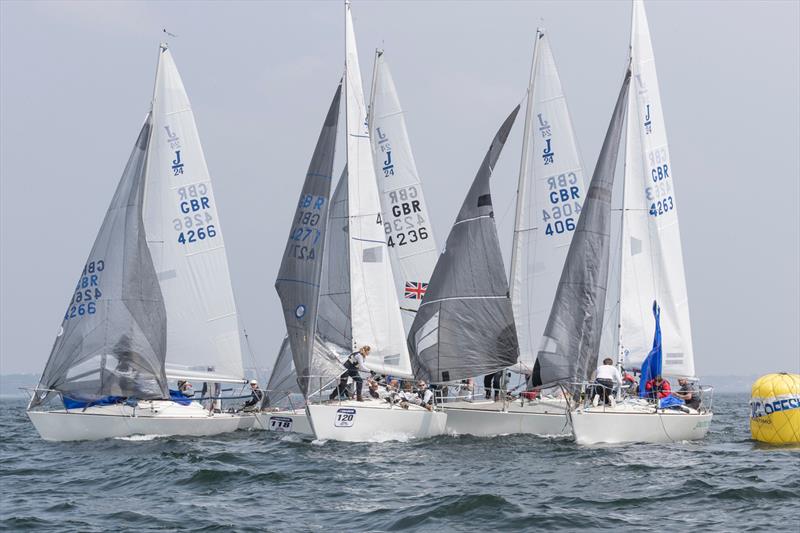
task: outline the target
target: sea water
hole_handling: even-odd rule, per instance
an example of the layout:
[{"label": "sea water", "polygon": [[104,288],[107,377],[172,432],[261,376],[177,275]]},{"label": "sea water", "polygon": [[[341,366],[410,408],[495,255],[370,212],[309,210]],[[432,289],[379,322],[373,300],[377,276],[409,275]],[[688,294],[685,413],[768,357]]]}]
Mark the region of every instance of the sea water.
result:
[{"label": "sea water", "polygon": [[747,395],[716,395],[714,417],[708,437],[702,441],[658,445],[646,444],[582,447],[565,438],[540,438],[520,435],[490,438],[444,437],[418,441],[361,444],[307,441],[291,435],[249,430],[207,438],[141,437],[90,442],[52,443],[41,441],[25,414],[24,400],[0,400],[0,529],[11,531],[255,531],[470,531],[593,530],[612,527],[627,531],[797,531],[800,523],[800,451],[796,448],[770,448],[749,440]]}]

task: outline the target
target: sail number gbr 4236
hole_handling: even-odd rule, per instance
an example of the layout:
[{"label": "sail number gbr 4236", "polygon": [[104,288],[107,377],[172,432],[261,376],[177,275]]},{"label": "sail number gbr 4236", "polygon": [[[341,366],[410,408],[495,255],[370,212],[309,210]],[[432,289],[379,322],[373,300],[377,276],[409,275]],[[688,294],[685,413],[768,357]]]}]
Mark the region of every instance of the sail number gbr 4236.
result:
[{"label": "sail number gbr 4236", "polygon": [[428,238],[429,234],[425,225],[426,221],[423,215],[424,210],[418,190],[416,186],[412,185],[384,193],[391,204],[390,213],[384,213],[385,218],[391,215],[391,219],[382,221],[387,238],[387,245],[391,247],[408,245]]}]

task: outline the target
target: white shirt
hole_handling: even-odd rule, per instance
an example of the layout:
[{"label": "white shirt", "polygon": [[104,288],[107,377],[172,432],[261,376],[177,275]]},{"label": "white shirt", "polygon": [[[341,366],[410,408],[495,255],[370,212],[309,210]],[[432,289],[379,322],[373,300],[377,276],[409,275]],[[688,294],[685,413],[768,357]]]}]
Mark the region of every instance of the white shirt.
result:
[{"label": "white shirt", "polygon": [[622,378],[620,373],[617,367],[612,365],[602,365],[597,368],[596,373],[596,379],[606,379],[611,380],[619,384],[622,384]]}]

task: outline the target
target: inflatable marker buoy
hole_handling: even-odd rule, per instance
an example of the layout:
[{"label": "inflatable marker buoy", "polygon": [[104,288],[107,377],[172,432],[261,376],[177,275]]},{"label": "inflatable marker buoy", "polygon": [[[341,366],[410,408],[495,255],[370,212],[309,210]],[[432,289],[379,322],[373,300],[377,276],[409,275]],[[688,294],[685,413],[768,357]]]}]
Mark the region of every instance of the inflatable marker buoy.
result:
[{"label": "inflatable marker buoy", "polygon": [[751,411],[750,423],[752,439],[771,444],[800,444],[800,375],[796,374],[780,373],[762,376],[752,386],[750,403]]}]

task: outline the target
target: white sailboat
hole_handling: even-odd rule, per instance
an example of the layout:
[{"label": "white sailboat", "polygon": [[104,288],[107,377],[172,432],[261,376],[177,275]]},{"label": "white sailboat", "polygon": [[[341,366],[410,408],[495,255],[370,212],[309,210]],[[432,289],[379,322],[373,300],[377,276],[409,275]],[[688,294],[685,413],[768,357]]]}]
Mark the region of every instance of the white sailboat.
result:
[{"label": "white sailboat", "polygon": [[27,412],[40,435],[47,440],[82,440],[143,434],[164,435],[210,435],[252,426],[253,416],[210,411],[197,402],[182,397],[173,401],[167,386],[168,379],[199,380],[208,383],[244,383],[237,315],[216,203],[190,105],[169,49],[161,44],[152,105],[63,320],[47,364]]},{"label": "white sailboat", "polygon": [[[340,197],[337,207],[346,213],[346,245],[326,253],[328,266],[324,273],[327,277],[317,290],[317,294],[338,286],[338,291],[328,290],[329,295],[319,302],[320,312],[314,329],[321,340],[342,347],[342,342],[349,342],[348,351],[356,350],[365,345],[373,347],[367,364],[375,372],[409,379],[413,378],[391,263],[389,256],[376,178],[374,171],[367,117],[349,1],[345,6],[345,102],[347,161],[346,169],[334,195],[346,195],[346,202]],[[404,409],[384,401],[370,400],[362,401],[337,401],[331,402],[313,402],[306,405],[307,418],[316,437],[322,440],[363,441],[388,438],[421,438],[444,433],[445,417],[443,413],[412,405]],[[314,390],[322,390],[344,370],[340,367],[335,375],[309,376],[311,380],[320,379]],[[338,264],[342,247],[347,249],[347,265]],[[334,226],[328,237],[333,240],[340,233]],[[338,213],[331,212],[332,221]],[[296,368],[300,362],[295,355]],[[287,314],[287,326],[291,321]],[[345,295],[350,299],[342,302]]]},{"label": "white sailboat", "polygon": [[[510,292],[520,350],[518,363],[512,369],[529,377],[533,372],[537,350],[584,198],[584,172],[567,105],[546,31],[540,28],[536,34],[527,100],[517,198],[510,281]],[[543,435],[565,435],[570,433],[566,401],[552,390],[533,399],[504,397],[452,402],[444,405],[448,415],[448,433],[485,436],[519,433]]]},{"label": "white sailboat", "polygon": [[[609,279],[609,284],[619,286],[619,322],[609,325],[618,331],[617,346],[623,365],[629,369],[639,369],[651,350],[653,320],[651,310],[654,300],[661,306],[660,321],[663,332],[663,374],[666,379],[684,377],[696,382],[687,295],[677,213],[677,200],[649,28],[642,0],[634,0],[631,35],[631,84],[627,107],[627,125],[625,133],[626,154],[618,279]],[[571,415],[575,439],[580,444],[632,442],[664,442],[705,438],[713,415],[708,408],[660,409],[658,404],[632,397],[613,406],[586,406],[573,411]]]}]

